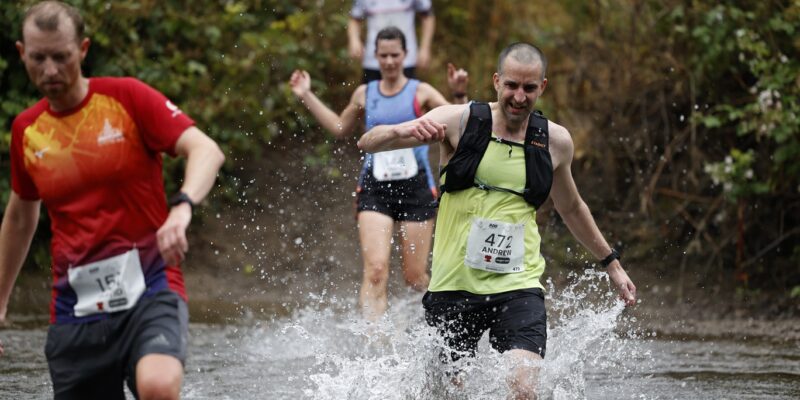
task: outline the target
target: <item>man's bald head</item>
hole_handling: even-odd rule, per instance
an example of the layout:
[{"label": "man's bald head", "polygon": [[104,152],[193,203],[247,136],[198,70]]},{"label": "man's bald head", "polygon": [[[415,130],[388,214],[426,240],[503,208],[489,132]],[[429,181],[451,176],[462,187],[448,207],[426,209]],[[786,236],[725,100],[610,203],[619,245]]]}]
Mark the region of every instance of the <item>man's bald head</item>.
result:
[{"label": "man's bald head", "polygon": [[57,1],[44,1],[36,4],[27,10],[23,18],[22,31],[22,43],[25,39],[24,34],[25,26],[29,23],[33,23],[40,31],[53,32],[59,30],[59,25],[67,21],[71,22],[74,28],[76,42],[80,42],[84,36],[84,22],[82,17],[77,9],[67,4]]},{"label": "man's bald head", "polygon": [[547,67],[547,60],[543,53],[537,47],[527,43],[521,42],[516,42],[505,48],[500,54],[498,60],[497,71],[498,75],[502,75],[505,62],[509,56],[521,64],[530,64],[541,63],[542,69],[542,74],[541,78],[545,80],[545,74]]}]

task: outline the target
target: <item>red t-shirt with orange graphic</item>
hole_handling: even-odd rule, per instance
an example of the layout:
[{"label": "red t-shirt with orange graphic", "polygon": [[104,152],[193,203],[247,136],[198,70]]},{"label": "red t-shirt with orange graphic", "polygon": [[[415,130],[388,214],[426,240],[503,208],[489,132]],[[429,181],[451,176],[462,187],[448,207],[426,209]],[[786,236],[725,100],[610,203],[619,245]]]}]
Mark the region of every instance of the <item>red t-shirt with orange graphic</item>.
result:
[{"label": "red t-shirt with orange graphic", "polygon": [[88,95],[80,105],[66,112],[53,112],[45,98],[20,114],[13,122],[11,152],[12,188],[19,197],[25,200],[42,200],[50,216],[52,235],[51,247],[53,283],[51,307],[51,323],[87,322],[105,318],[110,314],[102,312],[76,317],[75,307],[79,297],[70,283],[68,270],[138,249],[142,273],[146,286],[143,297],[168,288],[186,298],[180,265],[166,265],[157,248],[156,232],[166,219],[168,211],[163,185],[161,152],[174,154],[174,146],[181,134],[195,123],[158,91],[133,78],[90,78]]}]

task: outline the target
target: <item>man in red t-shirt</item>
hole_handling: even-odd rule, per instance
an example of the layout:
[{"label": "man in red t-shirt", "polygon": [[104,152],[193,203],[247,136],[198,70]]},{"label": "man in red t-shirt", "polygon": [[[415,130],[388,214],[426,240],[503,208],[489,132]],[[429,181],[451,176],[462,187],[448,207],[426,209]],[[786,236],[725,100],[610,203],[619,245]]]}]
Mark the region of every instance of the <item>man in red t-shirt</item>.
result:
[{"label": "man in red t-shirt", "polygon": [[[23,17],[22,40],[15,43],[30,78],[45,97],[17,117],[12,126],[11,160],[12,188],[0,231],[0,324],[5,322],[9,296],[31,242],[39,216],[40,202],[45,204],[51,220],[53,289],[50,309],[51,321],[45,350],[56,398],[124,398],[123,380],[137,398],[179,398],[186,350],[188,315],[180,264],[188,249],[186,234],[193,208],[209,191],[225,158],[216,143],[194,126],[194,122],[159,92],[134,78],[85,78],[80,69],[89,47],[81,16],[72,6],[49,0],[31,7]],[[187,158],[185,177],[181,190],[167,202],[162,180],[162,152]]]}]

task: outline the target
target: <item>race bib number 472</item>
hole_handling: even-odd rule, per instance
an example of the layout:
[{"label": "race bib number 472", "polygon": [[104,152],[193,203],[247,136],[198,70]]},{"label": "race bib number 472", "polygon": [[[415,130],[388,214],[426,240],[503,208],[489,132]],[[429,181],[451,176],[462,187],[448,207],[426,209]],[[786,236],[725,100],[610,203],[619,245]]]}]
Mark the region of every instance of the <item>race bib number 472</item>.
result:
[{"label": "race bib number 472", "polygon": [[137,248],[125,253],[99,261],[68,269],[68,278],[70,285],[77,294],[78,301],[74,308],[76,318],[98,313],[110,313],[129,309],[134,306],[145,290],[145,283]]},{"label": "race bib number 472", "polygon": [[490,272],[501,273],[517,273],[524,271],[524,239],[525,223],[514,224],[477,218],[475,218],[469,233],[465,258],[465,264],[469,267]]}]

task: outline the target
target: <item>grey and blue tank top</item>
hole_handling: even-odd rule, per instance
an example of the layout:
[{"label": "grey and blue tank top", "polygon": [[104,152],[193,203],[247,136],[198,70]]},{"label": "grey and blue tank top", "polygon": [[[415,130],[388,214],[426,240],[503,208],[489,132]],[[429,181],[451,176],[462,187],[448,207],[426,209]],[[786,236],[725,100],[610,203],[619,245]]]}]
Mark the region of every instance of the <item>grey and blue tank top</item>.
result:
[{"label": "grey and blue tank top", "polygon": [[[420,82],[415,79],[409,79],[407,83],[399,93],[391,96],[384,96],[379,89],[379,81],[372,81],[367,84],[365,104],[366,131],[378,125],[391,125],[406,122],[417,118],[422,115],[419,103],[416,98],[417,89]],[[413,148],[417,163],[426,176],[429,188],[436,193],[437,189],[428,159],[428,144]],[[361,188],[365,177],[372,172],[373,154],[367,153],[359,178],[359,188]]]}]

